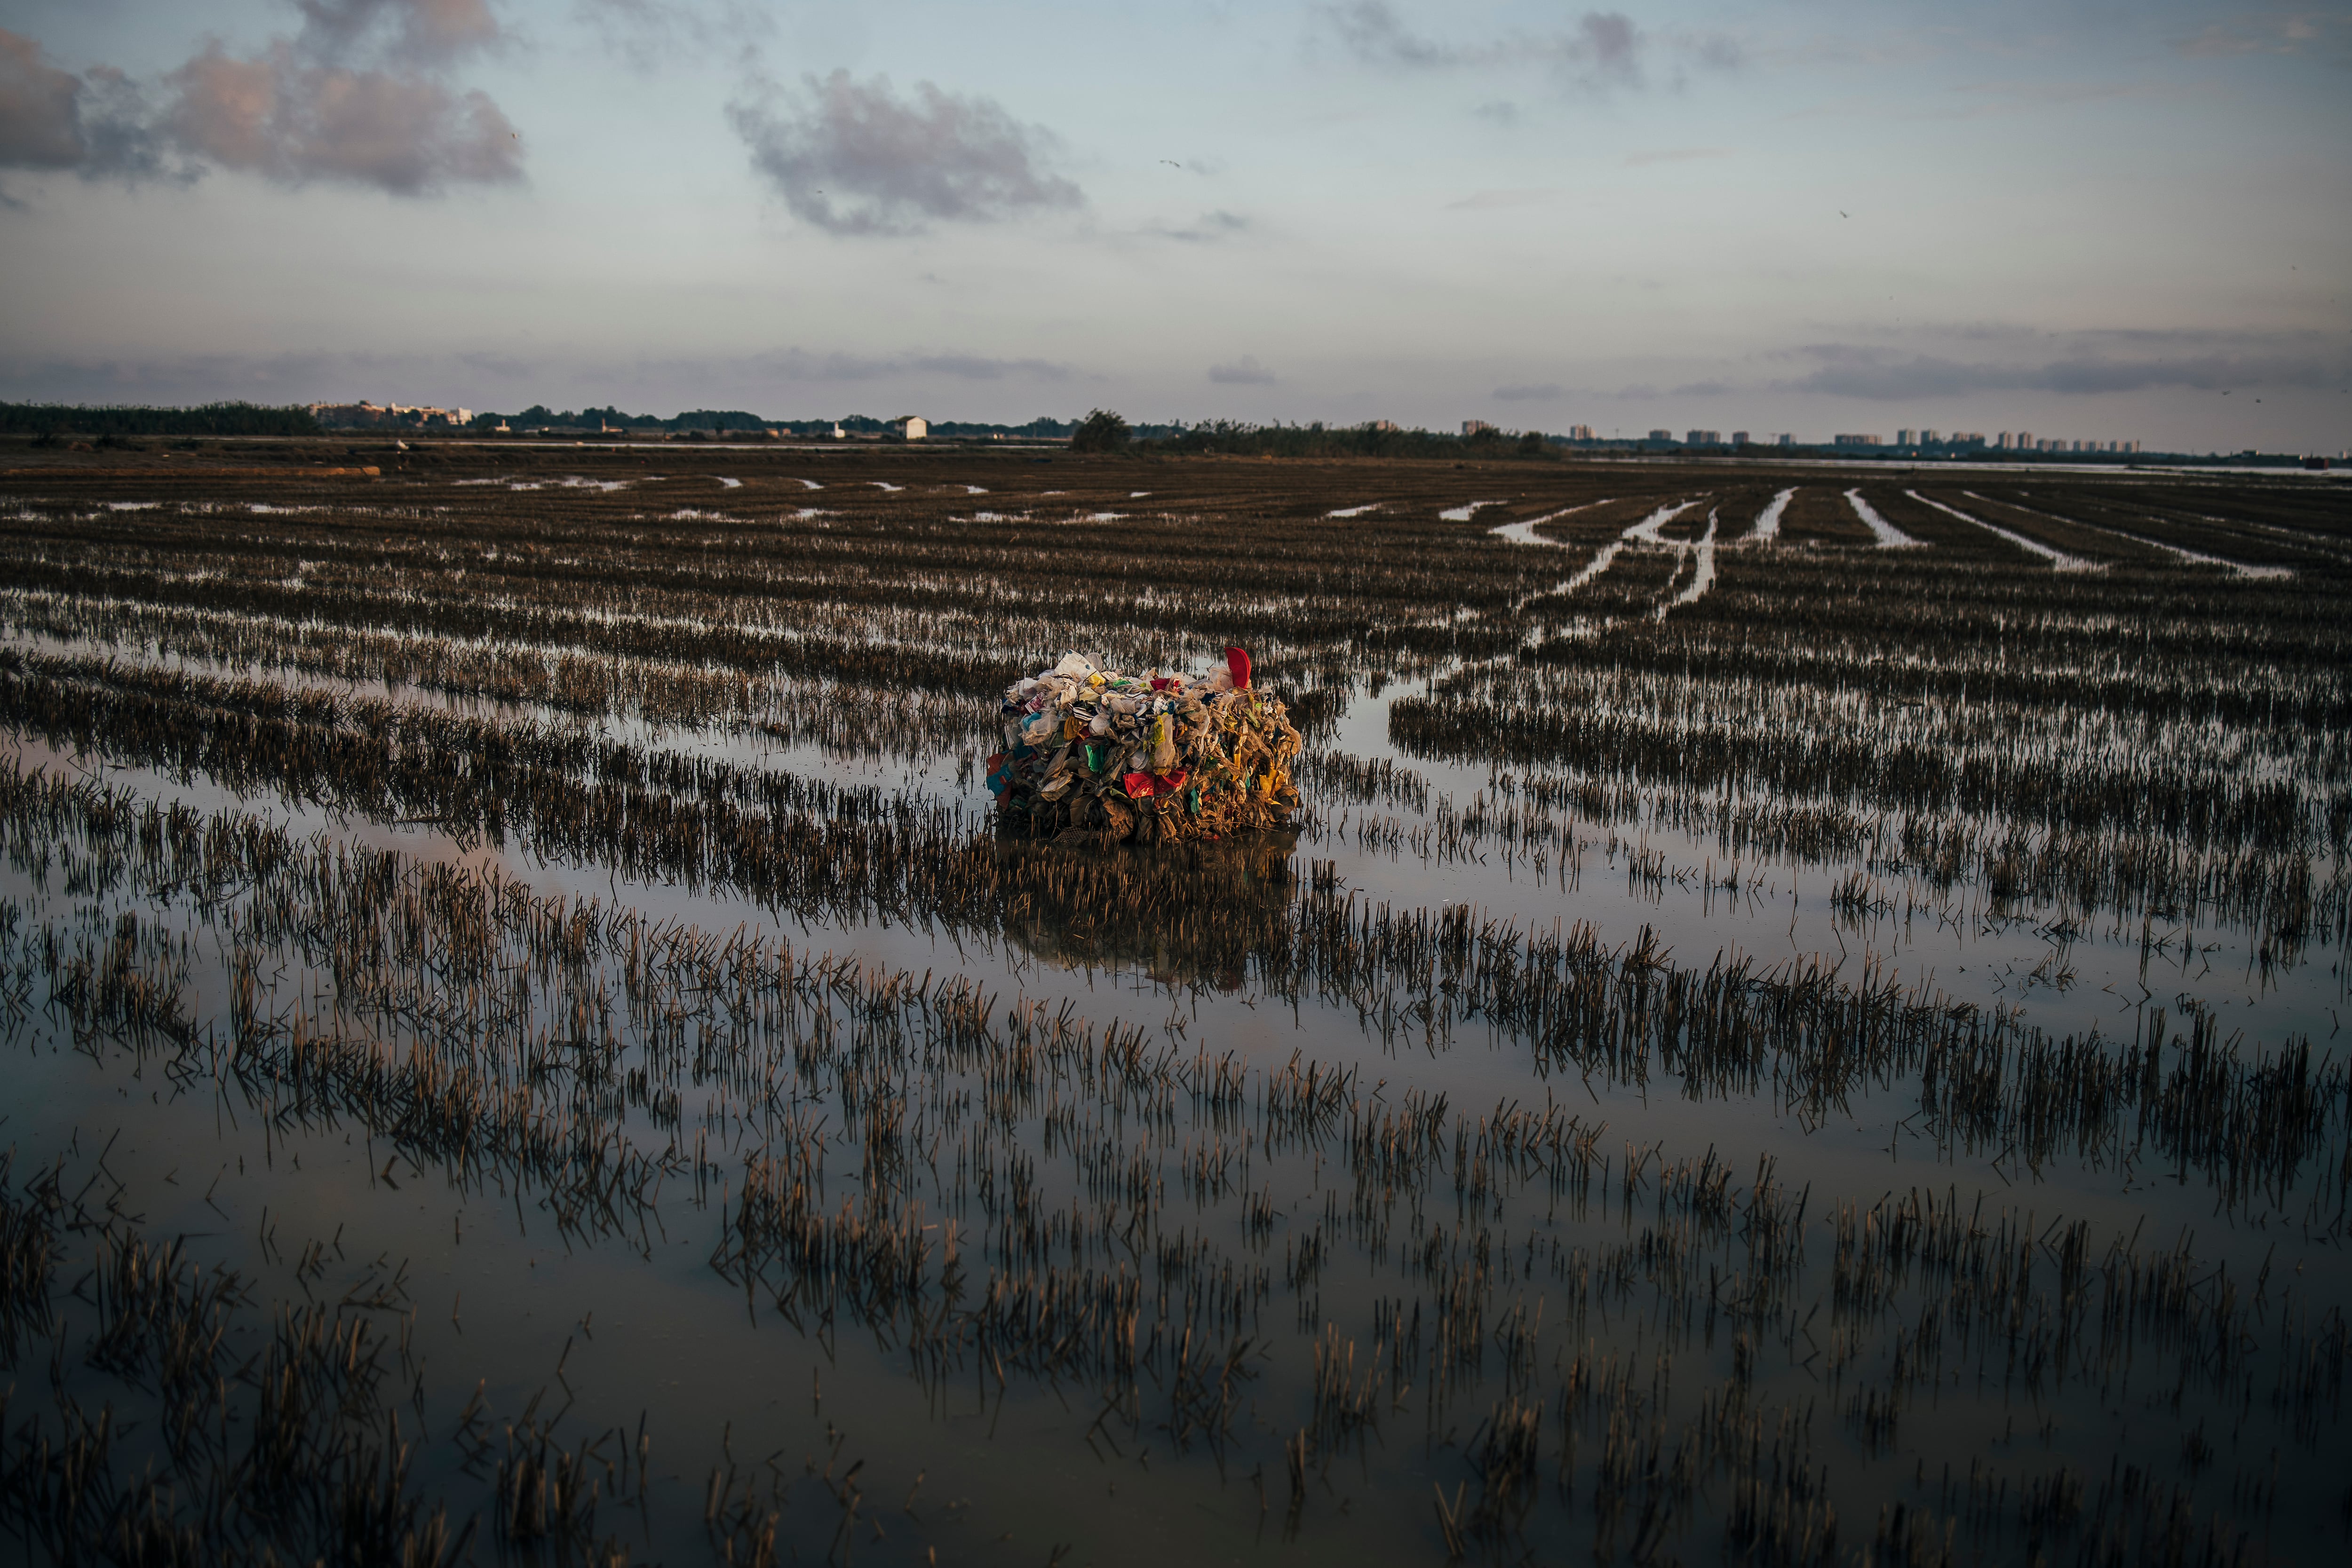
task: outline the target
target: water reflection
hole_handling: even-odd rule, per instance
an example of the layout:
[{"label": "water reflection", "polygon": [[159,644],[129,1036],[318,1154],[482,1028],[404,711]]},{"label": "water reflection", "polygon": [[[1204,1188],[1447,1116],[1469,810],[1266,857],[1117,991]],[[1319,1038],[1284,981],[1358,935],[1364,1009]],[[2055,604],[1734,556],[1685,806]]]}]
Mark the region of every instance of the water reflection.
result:
[{"label": "water reflection", "polygon": [[1299,834],[1281,830],[1203,842],[1101,849],[1003,837],[993,846],[1009,884],[1021,886],[1006,911],[1003,933],[1022,950],[1045,962],[1064,968],[1120,967],[1141,970],[1163,985],[1206,985],[1229,993],[1244,985],[1253,956],[1291,947],[1297,877],[1293,858]]}]

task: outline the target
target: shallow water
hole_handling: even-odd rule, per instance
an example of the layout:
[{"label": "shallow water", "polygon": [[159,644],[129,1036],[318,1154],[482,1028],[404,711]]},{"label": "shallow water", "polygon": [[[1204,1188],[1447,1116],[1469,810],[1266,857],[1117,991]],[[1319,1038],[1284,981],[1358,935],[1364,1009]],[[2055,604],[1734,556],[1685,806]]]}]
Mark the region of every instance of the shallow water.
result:
[{"label": "shallow water", "polygon": [[[2158,1547],[2171,1499],[2257,1561],[2315,1561],[2338,1549],[2347,1148],[2342,1108],[2314,1110],[2316,1141],[2259,1180],[2226,1178],[2236,1153],[2176,1138],[2152,1101],[2097,1131],[2035,1137],[2009,1114],[1958,1118],[1915,1065],[1870,1066],[1811,1089],[1834,1031],[1769,1050],[1743,1074],[1540,1037],[1508,1010],[1508,981],[1448,957],[1400,961],[1351,987],[1175,928],[1135,941],[1042,904],[990,923],[803,916],[740,889],[636,879],[510,835],[501,841],[164,773],[10,735],[15,763],[315,842],[396,853],[412,890],[436,867],[467,877],[464,897],[360,912],[352,881],[257,872],[216,894],[135,873],[112,828],[17,829],[0,882],[10,1181],[50,1166],[267,1303],[321,1301],[396,1329],[418,1431],[414,1490],[467,1503],[486,1484],[459,1434],[558,1411],[561,1441],[649,1433],[653,1484],[593,1526],[648,1560],[719,1556],[712,1491],[772,1524],[778,1557],[1020,1563],[1233,1560],[1703,1556],[1725,1531],[1739,1554],[1812,1562],[1832,1507],[1839,1562],[1868,1548],[1893,1502],[1933,1521],[1969,1521],[1976,1560]],[[1600,951],[1694,973],[1743,960],[1781,1005],[1862,989],[1980,1021],[2013,1075],[2034,1032],[2113,1058],[2166,1032],[2149,1071],[2183,1070],[2192,1026],[2234,1051],[2235,1092],[2308,1043],[2321,1081],[2339,1061],[2347,955],[2321,941],[2265,954],[2257,933],[1999,900],[1973,883],[1876,876],[1868,907],[1833,897],[1861,862],[1752,856],[1660,823],[1567,821],[1537,850],[1446,832],[1507,792],[1489,768],[1407,755],[1391,741],[1390,707],[1436,691],[1455,663],[1351,694],[1320,749],[1416,773],[1428,800],[1312,798],[1283,871],[1234,859],[1210,902],[1234,931],[1298,931],[1330,911],[1454,918],[1486,956],[1588,929]],[[560,1158],[467,1164],[384,1106],[268,1076],[260,1063],[323,1039],[396,1065],[418,1051],[498,1063],[500,1088],[562,1134]],[[877,1272],[729,1265],[751,1172],[811,1138],[818,1216],[901,1217],[928,1249],[952,1228],[970,1274],[960,1297],[926,1251],[914,1309],[886,1308]],[[611,716],[599,727],[641,747],[887,791],[984,825],[990,800],[958,747],[887,757]],[[1180,1304],[1205,1274],[1244,1282],[1241,1315],[1146,1305],[1136,1370],[1105,1377],[1092,1319],[1025,1341],[974,1314],[989,1292],[1129,1281]],[[457,977],[480,889],[509,884],[637,920],[576,971],[509,934],[488,978]],[[193,1029],[176,1042],[99,1017],[59,955],[129,953],[131,931],[185,937],[173,989]],[[1988,1273],[1917,1259],[1872,1285],[1840,1253],[1838,1217],[1930,1195],[1958,1212]],[[1443,1099],[1418,1176],[1387,1174],[1349,1126]],[[1527,1110],[1589,1134],[1583,1164],[1515,1165],[1480,1141]],[[840,966],[789,1008],[709,956],[727,943]],[[976,986],[980,1048],[940,1044],[949,1008],[864,990],[898,973]],[[564,1186],[592,1136],[660,1176],[604,1212]],[[1197,1426],[1179,1359],[1240,1337],[1223,1434]],[[317,683],[340,694],[543,722],[561,715],[376,683]],[[1536,1498],[1509,1491],[1496,1445],[1519,1400],[1536,1411]],[[376,939],[413,960],[391,1009],[347,1001]],[[1316,1354],[1327,1333],[1373,1394],[1341,1427]],[[1284,1112],[1293,1064],[1346,1076],[1323,1117]],[[101,1364],[58,1363],[76,1397],[135,1400]],[[1615,542],[1697,553],[1658,532],[1685,504],[1663,504]],[[1659,1006],[1621,962],[1601,1017]],[[1104,1066],[1114,1025],[1139,1040],[1132,1080]],[[2168,1293],[2116,1283],[2179,1250]],[[1559,510],[1491,531],[1530,546]],[[2026,1488],[2074,1487],[2073,1503],[2026,1509]],[[910,1120],[903,1144],[873,1131],[891,1104]],[[1412,1352],[1396,1352],[1391,1310],[1412,1313]],[[1315,1432],[1294,1481],[1287,1445]]]}]

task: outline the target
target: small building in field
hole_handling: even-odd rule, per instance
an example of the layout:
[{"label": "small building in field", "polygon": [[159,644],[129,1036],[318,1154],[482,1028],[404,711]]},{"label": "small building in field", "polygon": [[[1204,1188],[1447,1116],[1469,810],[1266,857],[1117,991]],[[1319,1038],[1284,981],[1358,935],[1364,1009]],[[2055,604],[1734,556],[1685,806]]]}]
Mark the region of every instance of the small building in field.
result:
[{"label": "small building in field", "polygon": [[897,423],[900,425],[902,438],[908,441],[919,441],[927,438],[929,428],[928,421],[920,416],[909,415],[901,417]]}]

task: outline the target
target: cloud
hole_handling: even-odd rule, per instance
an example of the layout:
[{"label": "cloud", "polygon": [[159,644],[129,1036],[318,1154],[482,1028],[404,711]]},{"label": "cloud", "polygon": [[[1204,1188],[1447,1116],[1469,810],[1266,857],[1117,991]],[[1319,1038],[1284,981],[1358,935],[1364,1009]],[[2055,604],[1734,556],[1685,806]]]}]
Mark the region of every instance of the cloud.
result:
[{"label": "cloud", "polygon": [[1359,58],[1371,64],[1414,68],[1450,66],[1460,62],[1459,52],[1409,32],[1385,0],[1358,0],[1352,4],[1328,7],[1324,13],[1327,23],[1340,43]]},{"label": "cloud", "polygon": [[120,72],[101,66],[80,77],[47,64],[37,41],[0,28],[0,168],[73,171],[88,176],[160,174],[162,162],[139,88]]},{"label": "cloud", "polygon": [[995,381],[1012,377],[1059,381],[1067,379],[1071,372],[1067,366],[1034,358],[1003,359],[959,354],[912,356],[904,362],[906,369],[975,381]]},{"label": "cloud", "polygon": [[740,99],[728,107],[729,120],[751,151],[753,167],[772,183],[797,217],[839,234],[893,235],[918,232],[929,221],[993,222],[1031,211],[1076,207],[1085,202],[1080,187],[1047,168],[1057,140],[1042,127],[1022,124],[990,99],[948,93],[929,82],[919,82],[911,98],[901,99],[883,76],[861,84],[839,68],[824,78],[808,77],[798,99],[780,104],[772,86],[756,100]]},{"label": "cloud", "polygon": [[1630,17],[1622,13],[1586,13],[1559,47],[1560,57],[1580,68],[1587,82],[1638,85],[1641,76],[1640,56],[1644,40]]},{"label": "cloud", "polygon": [[294,0],[305,21],[298,47],[305,53],[322,59],[336,59],[373,47],[394,59],[425,66],[440,66],[499,41],[500,30],[483,0]]},{"label": "cloud", "polygon": [[[1563,86],[1591,93],[1643,86],[1646,62],[1658,49],[1630,16],[1621,11],[1586,11],[1566,28],[1508,36],[1474,43],[1453,43],[1433,38],[1412,29],[1386,0],[1353,0],[1348,4],[1323,6],[1318,14],[1323,30],[1347,53],[1363,64],[1397,71],[1515,68],[1532,64],[1550,67]],[[1674,78],[1679,84],[1685,66],[1727,71],[1742,64],[1746,51],[1732,36],[1712,31],[1676,31],[1663,45],[1675,65]],[[1501,116],[1507,124],[1511,111],[1506,104]]]},{"label": "cloud", "polygon": [[1727,34],[1707,31],[1677,34],[1673,41],[1677,52],[1689,61],[1709,68],[1725,71],[1736,70],[1746,62],[1746,48],[1738,40]]},{"label": "cloud", "polygon": [[1522,113],[1516,104],[1508,100],[1494,100],[1478,106],[1473,112],[1476,117],[1489,121],[1505,130],[1516,130],[1522,121]]},{"label": "cloud", "polygon": [[299,36],[277,38],[250,57],[232,56],[215,40],[150,88],[110,67],[97,66],[79,77],[44,63],[37,42],[0,31],[0,166],[70,170],[87,178],[194,177],[207,166],[249,172],[281,183],[341,181],[405,196],[428,193],[453,183],[509,182],[521,178],[522,146],[516,130],[488,95],[450,84],[449,68],[459,57],[496,46],[502,36],[484,0],[294,0],[304,22]]},{"label": "cloud", "polygon": [[1011,379],[1065,381],[1073,374],[1069,366],[1036,358],[1002,358],[955,352],[919,352],[877,356],[835,352],[814,353],[795,348],[752,356],[747,362],[748,370],[761,379],[806,382],[863,382],[915,374],[942,375],[964,381],[991,382]]},{"label": "cloud", "polygon": [[[472,349],[460,352],[402,353],[332,350],[110,358],[0,359],[0,397],[38,402],[189,403],[239,397],[273,404],[353,397],[516,406],[539,399],[551,404],[614,402],[627,406],[774,408],[824,398],[824,389],[882,383],[886,395],[919,395],[924,385],[1061,383],[1078,378],[1072,367],[1043,359],[992,356],[939,348],[883,354],[835,353],[793,348],[706,358],[591,359]],[[544,395],[558,385],[574,389],[559,399]]]},{"label": "cloud", "polygon": [[1806,345],[1793,352],[1821,361],[1811,372],[1779,385],[1785,390],[1883,402],[1986,392],[2032,391],[2086,395],[2168,388],[2217,391],[2253,386],[2312,387],[2338,385],[2352,366],[2329,363],[2323,353],[2274,345],[2242,344],[2236,350],[2119,356],[2091,346],[2037,361],[1969,361],[1926,354],[1906,355],[1840,342]]},{"label": "cloud", "polygon": [[78,77],[47,65],[37,41],[0,29],[0,165],[21,168],[69,168],[81,162],[88,154],[79,124],[78,101],[83,85]]},{"label": "cloud", "polygon": [[177,147],[216,164],[295,185],[315,180],[345,181],[406,196],[427,193],[452,183],[497,183],[520,179],[520,142],[511,124],[486,93],[455,90],[429,74],[319,65],[282,44],[257,58],[236,59],[213,46],[166,78],[176,96],[163,117],[162,127]]},{"label": "cloud", "polygon": [[743,47],[745,39],[774,33],[773,15],[747,0],[576,0],[575,12],[598,32],[605,47],[637,70],[649,71],[667,59],[730,52]]},{"label": "cloud", "polygon": [[424,361],[416,358],[335,351],[268,354],[198,354],[126,359],[0,360],[0,394],[40,402],[186,403],[233,398],[279,403],[354,395],[350,389],[374,387],[364,395],[407,397],[427,379]]},{"label": "cloud", "polygon": [[1273,371],[1259,362],[1255,356],[1245,354],[1236,361],[1212,365],[1207,371],[1207,377],[1213,383],[1237,385],[1261,385],[1273,384],[1276,379]]},{"label": "cloud", "polygon": [[2347,49],[2347,17],[2315,9],[2276,13],[2210,24],[2196,33],[2172,41],[2177,52],[2193,57],[2226,57],[2256,54],[2313,54],[2328,56],[2337,65],[2352,64],[2352,49]]},{"label": "cloud", "polygon": [[1150,231],[1163,237],[1188,243],[1212,243],[1234,237],[1248,231],[1252,226],[1251,221],[1245,216],[1220,209],[1204,213],[1191,225],[1181,228],[1162,226]]},{"label": "cloud", "polygon": [[1625,167],[1643,167],[1656,164],[1679,162],[1727,157],[1731,155],[1729,149],[1715,148],[1685,148],[1636,152],[1622,160]]},{"label": "cloud", "polygon": [[1541,402],[1557,400],[1569,394],[1567,389],[1557,383],[1547,382],[1537,384],[1518,384],[1497,387],[1491,395],[1496,400],[1507,402]]}]

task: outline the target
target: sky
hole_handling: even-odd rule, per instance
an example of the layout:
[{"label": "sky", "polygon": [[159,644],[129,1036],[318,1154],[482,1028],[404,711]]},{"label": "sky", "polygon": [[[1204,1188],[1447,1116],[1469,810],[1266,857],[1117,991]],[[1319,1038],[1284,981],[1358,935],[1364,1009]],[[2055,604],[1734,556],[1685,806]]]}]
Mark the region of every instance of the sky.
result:
[{"label": "sky", "polygon": [[1516,0],[817,5],[770,0],[0,0],[0,399],[76,402],[351,401],[839,415],[1017,422],[1111,407],[1136,422],[1217,419],[1642,433],[2009,431],[2188,450],[2339,451],[2352,444],[2352,5],[1781,0],[1596,8]]}]

